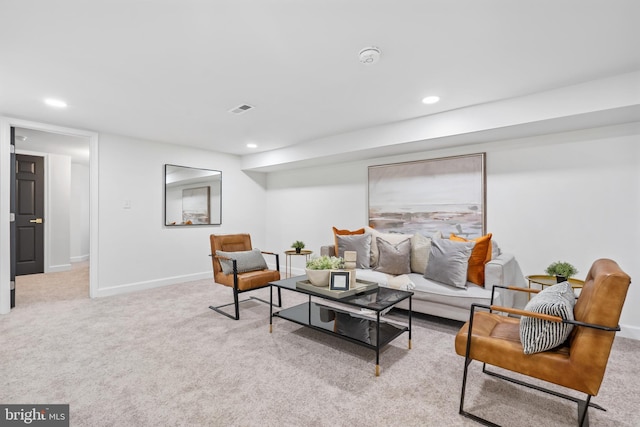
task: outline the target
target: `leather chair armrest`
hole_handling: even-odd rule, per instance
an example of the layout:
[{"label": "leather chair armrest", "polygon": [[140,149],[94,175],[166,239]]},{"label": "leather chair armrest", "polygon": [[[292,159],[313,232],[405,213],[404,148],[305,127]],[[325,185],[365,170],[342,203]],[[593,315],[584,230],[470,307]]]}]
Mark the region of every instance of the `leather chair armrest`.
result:
[{"label": "leather chair armrest", "polygon": [[266,251],[261,251],[262,254],[272,255],[275,256],[276,262],[276,270],[279,271],[280,271],[279,257],[279,254],[277,253]]},{"label": "leather chair armrest", "polygon": [[[620,326],[613,327],[576,321],[575,320],[563,319],[562,317],[549,315],[525,310],[493,305],[488,306],[483,304],[477,304],[473,303],[470,313],[470,322],[474,314],[476,308],[482,308],[490,310],[493,312],[500,312],[522,316],[530,317],[561,323],[567,323],[585,327],[608,331],[620,331]],[[527,291],[526,289],[515,288],[515,290],[520,290]],[[531,290],[535,292],[540,290]]]}]

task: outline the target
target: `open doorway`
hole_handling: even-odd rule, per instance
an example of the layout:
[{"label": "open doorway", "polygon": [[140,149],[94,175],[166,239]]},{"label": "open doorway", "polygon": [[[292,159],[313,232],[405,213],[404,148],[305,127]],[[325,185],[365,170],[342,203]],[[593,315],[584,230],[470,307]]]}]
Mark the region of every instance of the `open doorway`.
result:
[{"label": "open doorway", "polygon": [[[30,221],[34,227],[41,227],[40,231],[45,239],[35,239],[32,243],[28,237],[32,235],[26,230],[27,238],[17,242],[16,252],[18,264],[23,256],[27,262],[31,254],[41,253],[43,266],[37,271],[30,269],[16,269],[15,286],[15,302],[16,306],[60,299],[88,298],[90,294],[89,263],[90,241],[90,138],[16,126],[13,133],[15,137],[15,150],[17,159],[42,159],[44,165],[43,214]],[[16,168],[16,182],[20,182],[20,168]],[[29,188],[28,176],[25,187]],[[16,220],[20,215],[16,211]],[[21,196],[19,190],[16,198]],[[28,169],[28,161],[24,169]]]}]

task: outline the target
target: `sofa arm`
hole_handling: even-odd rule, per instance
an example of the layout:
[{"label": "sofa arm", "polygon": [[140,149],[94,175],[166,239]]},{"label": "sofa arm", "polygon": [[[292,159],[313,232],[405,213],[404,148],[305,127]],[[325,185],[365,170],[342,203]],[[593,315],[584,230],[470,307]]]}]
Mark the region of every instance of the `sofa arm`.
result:
[{"label": "sofa arm", "polygon": [[[500,286],[527,287],[526,281],[518,263],[513,254],[505,253],[501,253],[499,256],[485,264],[485,289],[492,289],[494,285]],[[502,303],[505,307],[513,308],[524,308],[528,300],[527,294],[518,292],[503,292]]]},{"label": "sofa arm", "polygon": [[335,246],[333,245],[329,245],[325,246],[321,246],[320,256],[335,256]]}]

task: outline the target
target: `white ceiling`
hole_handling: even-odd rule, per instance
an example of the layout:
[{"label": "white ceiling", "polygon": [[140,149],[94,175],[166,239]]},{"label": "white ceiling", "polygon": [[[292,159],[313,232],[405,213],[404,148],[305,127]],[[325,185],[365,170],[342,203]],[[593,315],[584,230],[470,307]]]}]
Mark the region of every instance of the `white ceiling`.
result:
[{"label": "white ceiling", "polygon": [[[240,155],[290,146],[350,131],[525,95],[640,70],[640,2],[636,0],[483,0],[303,0],[55,0],[0,0],[0,114],[56,125],[205,148]],[[383,53],[378,63],[367,67],[358,61],[358,51],[367,46],[378,46]],[[62,98],[70,105],[62,111],[43,105],[44,97]],[[256,108],[239,116],[227,111],[245,102]],[[423,96],[438,94],[442,102],[430,106],[420,103]],[[246,148],[248,141],[260,145],[256,151]]]}]

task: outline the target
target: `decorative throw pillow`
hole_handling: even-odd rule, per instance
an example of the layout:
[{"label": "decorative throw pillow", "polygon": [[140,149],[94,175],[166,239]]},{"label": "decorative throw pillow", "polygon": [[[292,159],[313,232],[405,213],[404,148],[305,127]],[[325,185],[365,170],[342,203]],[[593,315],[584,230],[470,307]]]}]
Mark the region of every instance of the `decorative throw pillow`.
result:
[{"label": "decorative throw pillow", "polygon": [[336,227],[332,227],[332,228],[334,235],[334,239],[335,253],[337,257],[339,252],[338,243],[338,236],[341,235],[345,235],[364,234],[366,229],[362,228],[355,230],[337,229]]},{"label": "decorative throw pillow", "polygon": [[458,242],[446,239],[433,239],[431,243],[430,255],[424,276],[425,278],[460,288],[466,288],[468,261],[473,249],[475,242]]},{"label": "decorative throw pillow", "polygon": [[355,234],[351,235],[337,235],[336,237],[338,244],[337,256],[344,257],[344,251],[356,251],[357,253],[356,268],[369,268],[369,259],[371,239],[371,235],[361,234]]},{"label": "decorative throw pillow", "polygon": [[465,242],[473,241],[476,243],[469,259],[469,264],[467,274],[467,280],[477,285],[484,286],[485,268],[485,263],[491,260],[492,252],[491,241],[492,233],[470,240],[456,235],[452,233],[449,240]]},{"label": "decorative throw pillow", "polygon": [[378,262],[379,252],[377,246],[377,242],[376,238],[380,237],[390,243],[395,244],[399,243],[404,240],[413,237],[409,234],[395,233],[382,233],[370,227],[365,227],[366,233],[371,235],[371,253],[370,266],[373,267],[377,266]]},{"label": "decorative throw pillow", "polygon": [[492,238],[491,243],[491,260],[493,260],[499,257],[501,254],[502,253],[500,248],[496,240]]},{"label": "decorative throw pillow", "polygon": [[[520,338],[525,354],[531,354],[552,349],[564,343],[569,336],[573,328],[572,324],[556,322],[530,317],[522,316],[520,322]],[[526,304],[524,310],[556,316],[569,320],[574,320],[573,310],[575,303],[575,294],[568,281],[562,283],[548,287],[537,294]]]},{"label": "decorative throw pillow", "polygon": [[411,273],[410,262],[411,241],[408,238],[394,245],[379,237],[376,237],[379,254],[378,263],[374,270],[393,275],[399,275]]},{"label": "decorative throw pillow", "polygon": [[428,263],[431,245],[431,238],[426,237],[421,234],[417,233],[410,238],[411,245],[410,264],[411,271],[415,273],[424,274]]},{"label": "decorative throw pillow", "polygon": [[[231,258],[237,260],[237,269],[238,273],[246,272],[250,271],[263,270],[268,268],[265,260],[260,250],[255,248],[250,251],[239,251],[229,252],[216,250],[216,255]],[[233,264],[231,260],[219,259],[222,268],[223,274],[233,274]]]}]

